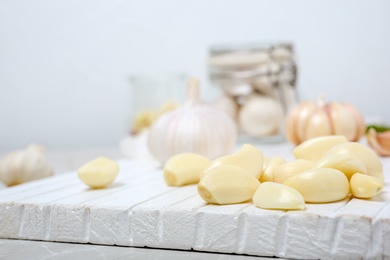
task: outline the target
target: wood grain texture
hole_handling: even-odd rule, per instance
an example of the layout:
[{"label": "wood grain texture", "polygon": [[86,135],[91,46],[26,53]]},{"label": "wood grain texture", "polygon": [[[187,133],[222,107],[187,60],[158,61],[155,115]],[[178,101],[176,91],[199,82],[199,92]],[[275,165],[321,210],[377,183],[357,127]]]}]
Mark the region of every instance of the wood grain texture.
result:
[{"label": "wood grain texture", "polygon": [[388,181],[390,177],[390,159],[382,159],[385,171],[386,183],[384,191],[378,196],[370,200],[350,198],[337,202],[325,204],[307,204],[305,211],[292,211],[266,210],[257,208],[251,203],[219,206],[207,204],[198,196],[195,185],[177,188],[167,186],[163,180],[161,166],[151,162],[119,161],[120,173],[115,183],[105,189],[93,190],[85,186],[77,177],[75,172],[36,181],[6,189],[0,191],[0,238],[9,238],[144,247],[167,248],[243,254],[304,259],[359,259],[375,259],[390,258],[390,187]]}]

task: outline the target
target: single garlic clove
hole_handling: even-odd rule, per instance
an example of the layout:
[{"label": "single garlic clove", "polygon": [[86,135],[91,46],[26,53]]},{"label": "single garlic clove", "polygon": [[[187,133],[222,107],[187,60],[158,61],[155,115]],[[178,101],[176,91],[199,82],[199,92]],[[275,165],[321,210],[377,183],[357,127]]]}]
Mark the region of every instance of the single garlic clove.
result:
[{"label": "single garlic clove", "polygon": [[331,123],[325,110],[321,106],[317,108],[316,108],[312,114],[310,116],[304,129],[305,133],[303,136],[303,140],[305,140],[321,136],[325,136],[330,135],[332,134]]},{"label": "single garlic clove", "polygon": [[260,184],[257,178],[244,169],[233,165],[221,165],[210,169],[205,173],[198,184],[198,194],[207,202],[215,204],[231,204],[244,202],[250,200]]},{"label": "single garlic clove", "polygon": [[358,124],[354,116],[351,116],[350,109],[339,103],[335,102],[327,105],[326,108],[329,114],[330,119],[332,122],[333,129],[332,133],[336,135],[343,135],[349,140],[355,140],[359,130],[358,128]]},{"label": "single garlic clove", "polygon": [[308,125],[312,115],[315,110],[317,105],[313,102],[309,101],[305,101],[301,103],[298,106],[296,118],[293,119],[297,122],[295,122],[293,129],[287,129],[287,131],[291,131],[292,130],[296,132],[296,138],[298,141],[297,145],[298,144],[307,139],[306,136],[307,136],[306,131],[307,133],[307,125]]},{"label": "single garlic clove", "polygon": [[384,179],[383,172],[383,168],[380,160],[374,151],[365,145],[359,143],[353,142],[348,142],[346,143],[342,143],[333,147],[324,154],[324,157],[333,154],[344,154],[349,155],[355,158],[363,163],[367,170],[367,174],[376,177],[380,179]]},{"label": "single garlic clove", "polygon": [[260,182],[270,182],[274,181],[274,170],[279,166],[286,163],[286,161],[284,158],[280,157],[276,156],[278,157],[273,157],[269,162],[267,166],[263,171],[260,177]]},{"label": "single garlic clove", "polygon": [[366,136],[367,141],[371,148],[376,151],[378,155],[385,156],[390,156],[390,131],[385,132],[381,133],[378,134],[374,128],[369,128],[368,132]]},{"label": "single garlic clove", "polygon": [[266,168],[267,168],[269,163],[271,159],[271,158],[264,156],[263,157],[263,172],[264,172]]},{"label": "single garlic clove", "polygon": [[119,165],[114,161],[110,159],[104,157],[100,157],[91,161],[80,167],[78,171],[78,175],[81,181],[92,188],[103,188],[107,186],[113,182],[117,176],[119,169]]},{"label": "single garlic clove", "polygon": [[267,209],[297,210],[303,210],[305,207],[305,203],[303,198],[301,194],[296,190],[288,186],[282,184],[271,182],[261,183],[253,196],[252,200],[257,207]]},{"label": "single garlic clove", "polygon": [[211,161],[207,158],[203,156],[197,154],[191,153],[181,153],[183,154],[178,154],[170,158],[165,164],[163,169],[164,175],[164,179],[167,184],[171,186],[181,186],[189,184],[195,184],[199,182],[199,177],[200,173]]},{"label": "single garlic clove", "polygon": [[365,132],[365,125],[364,120],[361,114],[355,107],[348,103],[343,103],[344,107],[349,110],[349,111],[352,116],[356,121],[357,127],[356,135],[354,139],[350,139],[350,141],[357,141],[362,137]]},{"label": "single garlic clove", "polygon": [[315,161],[319,160],[326,152],[335,146],[343,143],[347,143],[348,141],[345,136],[329,135],[331,136],[323,136],[310,139],[305,141],[298,146],[293,150],[293,155],[298,159],[305,159]]},{"label": "single garlic clove", "polygon": [[344,199],[349,193],[349,185],[348,180],[344,174],[340,171],[335,169],[327,168],[315,168],[300,173],[293,176],[286,180],[283,184],[291,187],[297,190],[304,198],[305,202],[318,203],[324,203],[336,201]]},{"label": "single garlic clove", "polygon": [[314,162],[308,160],[302,159],[297,159],[297,160],[290,162],[285,163],[278,166],[274,168],[273,173],[273,181],[278,183],[282,183],[290,177],[307,170],[312,168],[314,164]]},{"label": "single garlic clove", "polygon": [[203,174],[210,169],[217,166],[222,165],[232,165],[237,166],[244,169],[254,176],[255,176],[258,180],[262,172],[263,164],[263,154],[260,150],[253,146],[249,144],[244,144],[239,150],[232,154],[220,157],[212,161],[201,173],[200,178],[202,178]]},{"label": "single garlic clove", "polygon": [[333,168],[338,170],[344,173],[348,180],[356,173],[367,173],[367,170],[363,163],[359,160],[354,157],[351,156],[346,154],[331,154],[325,157],[324,157],[314,164],[313,168]]},{"label": "single garlic clove", "polygon": [[365,174],[357,173],[351,177],[350,182],[350,188],[353,196],[357,198],[361,198],[366,199],[371,198],[375,196],[381,192],[384,186],[384,181],[381,179],[371,176]]}]

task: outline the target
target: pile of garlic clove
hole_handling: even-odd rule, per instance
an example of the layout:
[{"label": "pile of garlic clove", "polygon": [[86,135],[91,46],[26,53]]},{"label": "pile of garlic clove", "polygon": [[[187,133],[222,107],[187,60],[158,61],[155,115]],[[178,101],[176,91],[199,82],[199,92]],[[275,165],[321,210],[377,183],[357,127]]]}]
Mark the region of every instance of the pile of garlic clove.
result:
[{"label": "pile of garlic clove", "polygon": [[[350,142],[343,136],[323,136],[307,140],[293,150],[296,161],[288,162],[280,157],[268,158],[257,148],[249,144],[245,144],[235,153],[221,157],[211,161],[196,154],[177,155],[168,160],[164,166],[164,176],[171,176],[165,179],[168,185],[180,186],[190,184],[197,184],[198,192],[201,198],[211,204],[231,204],[252,201],[257,207],[266,209],[301,210],[305,209],[305,202],[314,203],[327,203],[342,200],[350,196],[363,199],[369,199],[379,194],[384,186],[384,177],[381,163],[377,155],[368,147],[360,143]],[[168,180],[176,180],[174,184]]]}]

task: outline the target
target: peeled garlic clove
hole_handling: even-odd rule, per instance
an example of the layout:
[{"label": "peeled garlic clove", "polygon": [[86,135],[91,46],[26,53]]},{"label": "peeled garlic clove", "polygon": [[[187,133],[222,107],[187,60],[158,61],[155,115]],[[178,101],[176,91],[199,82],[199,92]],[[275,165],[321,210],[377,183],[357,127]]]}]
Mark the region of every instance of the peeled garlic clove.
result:
[{"label": "peeled garlic clove", "polygon": [[375,196],[381,192],[384,186],[384,181],[381,179],[371,176],[365,174],[357,173],[351,177],[350,182],[350,188],[353,196],[357,198],[365,198],[363,199],[371,198]]},{"label": "peeled garlic clove", "polygon": [[191,153],[181,153],[183,154],[178,154],[170,158],[165,164],[163,169],[164,175],[164,179],[167,184],[171,186],[181,186],[189,184],[195,184],[199,182],[199,177],[200,173],[211,161],[207,158],[203,156],[197,154]]},{"label": "peeled garlic clove", "polygon": [[205,173],[198,184],[198,192],[202,199],[209,203],[218,204],[231,204],[244,202],[250,200],[260,184],[257,178],[242,168],[232,165],[221,165],[210,169]]},{"label": "peeled garlic clove", "polygon": [[314,164],[313,168],[333,168],[338,170],[344,173],[348,180],[356,173],[367,173],[367,170],[363,163],[354,157],[344,154],[331,154],[325,157],[324,157]]},{"label": "peeled garlic clove", "polygon": [[386,156],[390,156],[390,131],[383,132],[378,134],[374,128],[369,128],[368,132],[366,136],[367,141],[371,148],[375,150],[379,155]]},{"label": "peeled garlic clove", "polygon": [[263,172],[264,172],[268,165],[271,159],[271,158],[264,156],[263,157]]},{"label": "peeled garlic clove", "polygon": [[271,182],[261,183],[253,196],[252,200],[257,207],[267,209],[297,210],[295,209],[302,210],[305,208],[305,203],[303,198],[301,194],[296,190],[288,186],[282,184]]},{"label": "peeled garlic clove", "polygon": [[278,166],[273,170],[273,181],[278,183],[282,183],[290,177],[307,170],[312,168],[314,164],[314,162],[307,160],[301,159],[297,159],[297,160],[290,162],[285,163]]},{"label": "peeled garlic clove", "polygon": [[78,175],[82,182],[92,188],[103,188],[107,186],[113,182],[117,176],[119,169],[119,165],[114,161],[110,159],[104,157],[100,157],[91,161],[80,167],[78,171]]},{"label": "peeled garlic clove", "polygon": [[348,180],[344,174],[340,171],[335,169],[327,168],[315,168],[300,173],[293,176],[286,180],[283,184],[291,187],[297,190],[303,197],[306,202],[319,203],[323,203],[336,201],[344,199],[349,193],[349,185]]},{"label": "peeled garlic clove", "polygon": [[340,136],[334,135],[327,136],[323,136],[310,139],[305,141],[298,146],[293,150],[293,155],[298,159],[303,159],[315,161],[319,160],[326,152],[335,146],[343,143],[347,143],[348,141],[345,136],[339,135]]},{"label": "peeled garlic clove", "polygon": [[367,170],[367,174],[376,177],[380,179],[384,179],[382,165],[380,160],[375,152],[368,147],[362,144],[353,142],[346,142],[348,143],[343,143],[333,147],[323,155],[326,156],[333,154],[344,154],[349,155],[355,158],[363,163]]},{"label": "peeled garlic clove", "polygon": [[255,95],[250,96],[240,110],[238,119],[241,130],[245,133],[252,136],[267,136],[276,134],[279,132],[279,128],[283,118],[283,113],[281,105],[274,99],[263,95],[253,94]]},{"label": "peeled garlic clove", "polygon": [[274,181],[274,173],[273,175],[275,168],[276,168],[281,165],[286,163],[286,161],[284,158],[280,157],[273,157],[269,162],[267,165],[267,166],[263,171],[260,177],[260,182],[270,182]]},{"label": "peeled garlic clove", "polygon": [[262,172],[263,162],[263,154],[260,150],[253,146],[249,144],[244,144],[239,150],[232,154],[220,157],[212,161],[201,173],[200,178],[202,178],[203,174],[210,169],[217,166],[222,165],[232,165],[237,166],[244,169],[249,173],[259,179]]}]

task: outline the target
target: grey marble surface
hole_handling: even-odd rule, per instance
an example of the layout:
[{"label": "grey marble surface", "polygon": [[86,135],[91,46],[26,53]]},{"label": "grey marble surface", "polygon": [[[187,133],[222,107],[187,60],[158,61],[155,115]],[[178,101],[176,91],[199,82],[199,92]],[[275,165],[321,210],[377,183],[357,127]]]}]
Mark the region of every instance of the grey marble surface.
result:
[{"label": "grey marble surface", "polygon": [[81,259],[85,260],[116,259],[169,259],[198,260],[196,259],[225,260],[229,259],[238,260],[263,259],[268,260],[273,258],[227,254],[209,253],[203,252],[187,251],[131,247],[109,246],[85,244],[62,243],[38,241],[4,239],[0,239],[0,259],[15,260],[20,260],[24,259],[35,260],[53,259],[58,260]]}]

